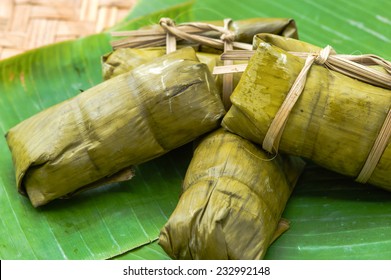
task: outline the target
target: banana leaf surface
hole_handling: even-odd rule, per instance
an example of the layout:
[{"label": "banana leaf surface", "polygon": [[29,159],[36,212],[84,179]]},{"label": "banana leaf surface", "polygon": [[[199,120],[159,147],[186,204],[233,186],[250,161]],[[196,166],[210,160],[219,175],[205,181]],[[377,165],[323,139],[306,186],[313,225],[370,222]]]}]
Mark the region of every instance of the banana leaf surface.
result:
[{"label": "banana leaf surface", "polygon": [[[136,176],[130,181],[88,191],[68,200],[60,200],[38,209],[33,208],[27,199],[17,193],[11,156],[4,137],[0,137],[0,259],[169,259],[155,241],[161,228],[173,211],[178,201],[181,184],[192,154],[192,145],[187,145],[164,156],[137,167]],[[391,259],[391,193],[366,185],[360,185],[345,177],[321,168],[313,164],[308,164],[282,216],[291,221],[291,228],[272,244],[265,257],[269,259]],[[139,0],[138,4],[121,23],[111,30],[128,30],[158,22],[161,17],[171,17],[178,22],[222,19],[228,17],[239,19],[258,17],[271,17],[294,18],[298,26],[300,39],[319,46],[331,45],[339,53],[373,53],[391,59],[389,48],[391,40],[391,3],[385,0],[373,1],[318,1],[226,0],[223,5],[220,0],[200,0],[189,2],[178,0],[161,1],[155,0]],[[48,46],[0,62],[0,131],[3,135],[15,124],[102,81],[100,57],[111,50],[109,33],[103,33],[77,40]]]}]

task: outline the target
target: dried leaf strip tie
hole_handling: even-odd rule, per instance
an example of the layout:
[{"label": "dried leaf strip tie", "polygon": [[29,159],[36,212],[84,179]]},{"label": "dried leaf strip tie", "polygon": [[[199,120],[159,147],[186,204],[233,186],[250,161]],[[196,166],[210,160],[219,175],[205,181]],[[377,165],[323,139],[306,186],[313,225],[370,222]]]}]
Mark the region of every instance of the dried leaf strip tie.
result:
[{"label": "dried leaf strip tie", "polygon": [[[234,32],[230,31],[229,27],[232,21],[231,19],[225,19],[223,28],[211,24],[201,23],[188,23],[187,25],[197,28],[204,31],[209,31],[213,30],[221,34],[220,40],[211,38],[204,36],[188,33],[181,30],[175,26],[175,22],[168,18],[162,18],[159,23],[166,33],[166,50],[167,54],[176,50],[176,39],[177,37],[188,41],[198,43],[217,48],[221,48],[222,43],[225,51],[233,50],[235,37]],[[226,73],[223,78],[223,84],[222,97],[225,109],[227,109],[231,106],[230,100],[230,96],[233,90],[233,73]],[[230,60],[225,60],[223,65],[232,65],[234,61]]]},{"label": "dried leaf strip tie", "polygon": [[[185,40],[190,42],[197,43],[219,49],[223,49],[225,42],[231,42],[233,46],[238,49],[242,49],[251,50],[253,45],[239,42],[234,42],[235,37],[234,33],[227,28],[218,26],[211,24],[199,22],[192,22],[175,25],[175,22],[169,18],[162,18],[159,23],[161,28],[157,28],[148,30],[141,30],[118,32],[113,32],[112,36],[127,36],[127,38],[122,39],[112,42],[112,45],[114,49],[122,47],[128,47],[139,48],[165,45],[167,36],[173,35],[177,38]],[[219,39],[210,37],[210,32],[212,31],[216,32],[221,35]]]},{"label": "dried leaf strip tie", "polygon": [[365,163],[361,171],[357,177],[355,181],[362,183],[366,183],[369,179],[381,157],[388,144],[391,134],[391,108],[388,112],[386,119],[371,150]]},{"label": "dried leaf strip tie", "polygon": [[[271,124],[264,139],[262,147],[267,151],[271,153],[278,152],[279,143],[286,123],[290,113],[296,102],[300,96],[305,86],[307,74],[313,63],[317,64],[359,80],[378,86],[391,89],[391,63],[379,57],[372,55],[353,56],[337,55],[329,45],[316,54],[312,53],[308,54],[304,66],[298,76],[287,95]],[[387,116],[370,152],[359,174],[356,179],[357,182],[366,183],[370,177],[388,144],[391,134],[391,109],[389,109]],[[386,73],[381,72],[371,68],[367,65],[378,65],[383,67]],[[303,56],[304,53],[293,53],[294,55]]]},{"label": "dried leaf strip tie", "polygon": [[317,55],[315,54],[307,56],[304,66],[292,86],[285,99],[272,122],[267,132],[262,145],[263,149],[271,153],[274,152],[278,152],[279,143],[286,123],[289,115],[296,102],[300,96],[304,88],[306,82],[307,74],[312,65],[316,61],[319,65],[323,65],[326,61],[332,49],[329,45]]},{"label": "dried leaf strip tie", "polygon": [[[234,87],[233,82],[233,73],[228,73],[223,76],[223,83],[222,98],[224,106],[226,110],[231,106],[230,97],[232,93]],[[235,38],[233,32],[229,32],[229,27],[232,21],[231,19],[225,19],[224,22],[224,29],[225,33],[222,34],[220,38],[224,41],[224,51],[234,50],[233,49],[233,43]],[[233,65],[233,60],[225,60],[223,65]]]},{"label": "dried leaf strip tie", "polygon": [[183,31],[175,25],[174,21],[168,18],[162,18],[160,21],[160,26],[165,30],[166,34],[171,34],[177,37],[185,40],[191,42],[198,43],[219,49],[223,49],[225,42],[233,42],[235,38],[234,33],[228,30],[228,26],[224,28],[210,24],[198,22],[182,24],[185,26],[188,26],[197,29],[202,32],[212,31],[216,31],[221,34],[220,39],[210,38],[206,36],[196,34],[192,34],[188,32]]}]

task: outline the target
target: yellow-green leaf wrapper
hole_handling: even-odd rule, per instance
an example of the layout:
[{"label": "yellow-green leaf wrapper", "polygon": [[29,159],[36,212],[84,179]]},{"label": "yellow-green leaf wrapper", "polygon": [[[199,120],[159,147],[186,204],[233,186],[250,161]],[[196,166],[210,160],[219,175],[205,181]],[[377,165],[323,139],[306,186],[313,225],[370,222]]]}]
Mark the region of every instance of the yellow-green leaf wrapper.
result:
[{"label": "yellow-green leaf wrapper", "polygon": [[196,138],[218,126],[225,112],[212,76],[206,66],[198,61],[192,48],[186,48],[143,65],[129,72],[104,82],[86,91],[71,99],[47,109],[13,127],[7,134],[7,141],[12,154],[16,172],[17,185],[20,192],[27,194],[34,206],[42,205],[54,199],[68,195],[86,188],[94,187],[111,181],[127,179],[131,176],[130,167],[157,157]]},{"label": "yellow-green leaf wrapper", "polygon": [[[356,80],[318,65],[312,65],[307,77],[306,84],[300,97],[290,113],[279,145],[280,152],[307,158],[324,167],[337,172],[354,178],[358,176],[376,139],[390,108],[391,100],[391,91]],[[260,35],[255,41],[257,49],[239,83],[231,97],[232,106],[224,118],[222,125],[229,130],[257,143],[262,143],[269,127],[296,78],[303,67],[304,63],[303,59],[290,54],[286,51],[305,52],[317,52],[320,48],[297,40],[269,35]],[[391,146],[389,142],[368,182],[376,186],[391,190]]]},{"label": "yellow-green leaf wrapper", "polygon": [[301,159],[293,157],[278,157],[271,159],[269,155],[251,142],[224,130],[220,129],[205,137],[197,147],[186,174],[183,185],[183,192],[176,208],[161,232],[159,242],[168,255],[176,259],[262,259],[272,241],[278,224],[288,199],[305,164]]}]

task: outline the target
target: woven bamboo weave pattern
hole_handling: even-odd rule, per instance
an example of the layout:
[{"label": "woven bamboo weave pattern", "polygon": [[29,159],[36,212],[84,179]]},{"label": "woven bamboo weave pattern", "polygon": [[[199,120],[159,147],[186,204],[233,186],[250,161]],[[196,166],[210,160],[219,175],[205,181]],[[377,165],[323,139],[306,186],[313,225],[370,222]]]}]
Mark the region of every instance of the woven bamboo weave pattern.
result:
[{"label": "woven bamboo weave pattern", "polygon": [[53,43],[76,38],[95,33],[100,32],[113,25],[127,15],[137,0],[119,0],[115,1],[105,0],[0,0],[0,60],[15,55],[30,49]]}]

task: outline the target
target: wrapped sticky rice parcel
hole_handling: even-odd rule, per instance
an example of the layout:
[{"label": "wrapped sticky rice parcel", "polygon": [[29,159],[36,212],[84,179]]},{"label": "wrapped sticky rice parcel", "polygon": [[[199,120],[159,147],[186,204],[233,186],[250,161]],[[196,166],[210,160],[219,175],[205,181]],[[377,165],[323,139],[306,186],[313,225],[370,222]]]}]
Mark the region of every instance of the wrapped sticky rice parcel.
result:
[{"label": "wrapped sticky rice parcel", "polygon": [[42,205],[56,198],[63,197],[78,191],[112,181],[125,179],[131,176],[130,167],[154,158],[188,142],[218,126],[225,112],[213,79],[207,67],[198,61],[192,48],[185,48],[162,57],[102,83],[84,92],[73,98],[45,110],[13,127],[6,136],[12,155],[16,172],[17,185],[20,193],[27,194],[34,206]]},{"label": "wrapped sticky rice parcel", "polygon": [[237,135],[228,132],[223,129],[219,129],[202,139],[196,149],[185,176],[181,196],[177,206],[166,224],[160,232],[159,243],[171,258],[178,259],[259,259],[263,258],[272,241],[281,233],[279,225],[280,218],[296,182],[304,166],[304,162],[299,158],[288,156],[279,156],[272,158],[259,147]]},{"label": "wrapped sticky rice parcel", "polygon": [[[114,32],[113,36],[129,36],[129,37],[112,42],[114,49],[112,52],[105,54],[102,58],[102,67],[104,79],[108,79],[131,70],[139,65],[150,61],[165,54],[166,52],[166,35],[161,26],[157,25],[153,25],[144,27],[138,30],[119,32]],[[176,25],[177,29],[188,35],[187,41],[183,39],[183,33],[173,36],[178,40],[176,48],[180,48],[190,45],[196,50],[198,59],[203,63],[207,64],[211,71],[216,66],[222,66],[224,62],[220,60],[220,56],[224,50],[205,46],[206,43],[199,38],[219,38],[222,34],[216,30],[224,25],[224,21],[214,21],[212,22],[193,22]],[[232,36],[234,42],[239,44],[246,45],[250,50],[254,35],[261,33],[268,33],[277,34],[288,37],[297,38],[298,34],[295,21],[291,19],[267,18],[253,18],[249,19],[235,21],[229,20],[227,28]],[[232,85],[234,88],[240,79],[241,73],[235,73],[232,78]],[[222,75],[215,75],[217,86],[222,89]],[[246,61],[229,62],[235,64],[241,64],[246,63]],[[201,35],[197,37],[191,36],[194,34]]]},{"label": "wrapped sticky rice parcel", "polygon": [[[309,59],[300,58],[298,52],[304,52],[307,57],[312,56],[311,52],[319,53],[320,48],[300,41],[269,35],[262,35],[255,39],[257,49],[233,94],[231,100],[233,105],[223,120],[223,126],[231,131],[260,144],[271,153],[278,151],[311,159],[320,165],[348,176],[356,178],[360,182],[368,182],[374,185],[391,190],[391,147],[389,138],[391,121],[390,120],[391,90],[349,77],[350,73],[342,74],[315,63],[309,68],[303,89],[290,111],[284,111],[285,105],[291,105],[285,101],[301,71]],[[272,125],[279,124],[281,129],[273,140],[271,130]],[[288,117],[284,119],[277,119],[276,115]],[[322,63],[327,63],[329,58],[325,57]],[[386,65],[386,61],[377,59]],[[293,55],[287,51],[294,51]],[[383,70],[379,76],[387,71]],[[387,78],[389,85],[391,78]]]}]

